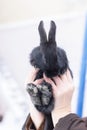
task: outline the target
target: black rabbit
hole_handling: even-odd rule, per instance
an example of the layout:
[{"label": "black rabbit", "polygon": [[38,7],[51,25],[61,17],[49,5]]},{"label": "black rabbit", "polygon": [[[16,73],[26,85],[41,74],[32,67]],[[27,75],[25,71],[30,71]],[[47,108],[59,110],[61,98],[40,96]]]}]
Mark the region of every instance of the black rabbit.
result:
[{"label": "black rabbit", "polygon": [[[41,21],[38,28],[40,36],[40,46],[37,47],[33,49],[30,55],[30,61],[31,65],[35,67],[40,69],[36,76],[35,80],[43,77],[43,73],[45,73],[46,76],[51,78],[58,75],[59,76],[65,73],[66,70],[69,69],[72,76],[72,73],[69,67],[68,60],[66,54],[64,50],[58,47],[57,46],[55,38],[56,30],[56,26],[54,22],[55,21],[51,21],[51,25],[48,37],[48,40],[46,34],[46,33],[43,26],[43,21]],[[31,84],[28,84],[27,90],[31,97],[32,101],[37,109],[45,114],[49,114],[52,110],[54,106],[55,101],[54,100],[52,92],[52,86],[48,83],[44,81],[38,86],[35,85],[30,83]]]}]

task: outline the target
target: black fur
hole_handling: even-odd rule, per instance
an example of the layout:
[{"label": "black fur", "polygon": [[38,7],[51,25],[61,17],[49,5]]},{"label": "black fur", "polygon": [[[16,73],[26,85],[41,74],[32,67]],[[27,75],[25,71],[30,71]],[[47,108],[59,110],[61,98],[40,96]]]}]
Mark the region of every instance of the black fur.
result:
[{"label": "black fur", "polygon": [[[69,69],[72,77],[73,77],[72,72],[69,67],[68,60],[66,54],[64,50],[58,47],[57,46],[55,38],[56,32],[56,26],[54,21],[51,21],[51,23],[50,30],[48,36],[48,40],[47,37],[46,32],[45,32],[43,24],[43,21],[41,21],[38,27],[39,32],[40,36],[40,46],[37,47],[33,49],[30,55],[30,61],[31,65],[35,67],[40,69],[36,76],[35,80],[43,77],[43,73],[45,73],[46,76],[51,78],[51,80],[53,76],[59,76],[65,73],[67,69]],[[30,96],[33,103],[38,110],[45,114],[45,117],[47,121],[45,123],[45,128],[43,129],[47,130],[48,128],[53,129],[53,124],[51,116],[51,114],[50,114],[54,107],[54,103],[55,103],[52,92],[52,86],[48,83],[44,81],[38,86],[37,84],[37,86],[31,83],[28,84],[27,89],[28,92]],[[24,125],[23,130],[26,128],[28,124],[27,121],[26,121]]]}]

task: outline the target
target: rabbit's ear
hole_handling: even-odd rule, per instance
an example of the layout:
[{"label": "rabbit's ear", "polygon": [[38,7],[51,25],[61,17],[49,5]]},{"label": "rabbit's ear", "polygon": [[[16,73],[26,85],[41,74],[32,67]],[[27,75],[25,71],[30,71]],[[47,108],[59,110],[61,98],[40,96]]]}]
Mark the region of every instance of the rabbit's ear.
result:
[{"label": "rabbit's ear", "polygon": [[38,27],[39,32],[40,36],[40,39],[41,43],[47,42],[47,38],[45,30],[44,31],[43,21],[40,21],[40,23]]},{"label": "rabbit's ear", "polygon": [[56,30],[56,26],[54,21],[51,21],[50,32],[49,30],[48,41],[51,42],[55,42],[55,38]]}]

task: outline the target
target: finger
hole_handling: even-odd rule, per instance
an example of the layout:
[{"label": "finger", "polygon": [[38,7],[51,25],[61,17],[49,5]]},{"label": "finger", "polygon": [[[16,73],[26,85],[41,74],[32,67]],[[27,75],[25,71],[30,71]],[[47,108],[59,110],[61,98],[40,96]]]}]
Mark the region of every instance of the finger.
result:
[{"label": "finger", "polygon": [[33,83],[36,85],[38,85],[42,83],[44,79],[43,78],[41,79],[35,80]]},{"label": "finger", "polygon": [[32,82],[33,82],[35,78],[37,73],[39,70],[38,68],[35,68],[33,66],[29,73],[28,77],[26,81],[27,83]]},{"label": "finger", "polygon": [[31,70],[30,76],[32,81],[34,81],[35,78],[37,73],[39,70],[38,68],[34,68],[34,66]]},{"label": "finger", "polygon": [[56,86],[59,86],[61,83],[62,82],[60,77],[56,76],[57,77],[53,77],[53,81],[55,82]]},{"label": "finger", "polygon": [[66,86],[70,88],[68,89],[74,90],[74,82],[72,76],[71,78],[71,74],[69,70],[66,71],[67,80],[68,82],[67,83],[69,84]]},{"label": "finger", "polygon": [[67,82],[67,80],[66,71],[64,74],[60,76],[60,77],[63,82]]},{"label": "finger", "polygon": [[67,79],[71,82],[72,82],[72,78],[69,70],[68,69],[66,73]]},{"label": "finger", "polygon": [[44,80],[50,84],[51,84],[52,87],[55,91],[56,87],[55,83],[49,78],[45,76],[47,75],[43,74],[43,76]]}]

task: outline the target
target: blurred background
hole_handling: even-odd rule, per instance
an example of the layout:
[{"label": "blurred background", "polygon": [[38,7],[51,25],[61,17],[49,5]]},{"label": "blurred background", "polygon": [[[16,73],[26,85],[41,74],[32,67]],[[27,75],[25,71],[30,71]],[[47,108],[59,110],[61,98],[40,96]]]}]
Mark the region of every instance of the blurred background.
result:
[{"label": "blurred background", "polygon": [[57,45],[65,50],[67,54],[69,61],[70,66],[73,72],[74,78],[75,87],[76,87],[72,102],[72,111],[76,113],[80,116],[87,116],[87,104],[86,100],[87,96],[86,94],[87,90],[87,53],[87,37],[86,39],[87,33],[87,0],[35,0],[37,1],[31,0],[0,0],[0,129],[5,130],[11,130],[9,129],[16,130],[21,130],[23,124],[29,112],[28,93],[27,95],[25,81],[31,67],[29,63],[29,55],[31,51],[34,47],[39,45],[39,42],[38,25],[41,19],[42,20],[44,21],[46,31],[48,32],[50,25],[50,20],[54,20],[57,26],[57,30],[56,37]]}]

